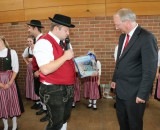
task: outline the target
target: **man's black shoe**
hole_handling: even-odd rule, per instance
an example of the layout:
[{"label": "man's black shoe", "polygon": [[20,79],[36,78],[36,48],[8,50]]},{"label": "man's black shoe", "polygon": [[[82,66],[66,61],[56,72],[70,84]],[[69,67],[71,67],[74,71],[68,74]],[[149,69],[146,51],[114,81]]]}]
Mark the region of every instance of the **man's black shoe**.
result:
[{"label": "man's black shoe", "polygon": [[114,107],[116,110],[116,103],[114,103]]},{"label": "man's black shoe", "polygon": [[43,115],[41,114],[46,113],[46,110],[44,110],[41,108],[40,110],[36,112],[36,115]]},{"label": "man's black shoe", "polygon": [[37,110],[41,108],[41,104],[40,103],[38,104],[35,103],[32,107],[31,105],[31,109],[36,109]]},{"label": "man's black shoe", "polygon": [[44,122],[49,120],[49,117],[47,113],[45,116],[40,119],[40,122]]},{"label": "man's black shoe", "polygon": [[42,105],[40,104],[39,103],[35,109],[36,110],[38,110],[42,108]]},{"label": "man's black shoe", "polygon": [[31,107],[31,109],[35,109],[38,104],[34,103]]}]

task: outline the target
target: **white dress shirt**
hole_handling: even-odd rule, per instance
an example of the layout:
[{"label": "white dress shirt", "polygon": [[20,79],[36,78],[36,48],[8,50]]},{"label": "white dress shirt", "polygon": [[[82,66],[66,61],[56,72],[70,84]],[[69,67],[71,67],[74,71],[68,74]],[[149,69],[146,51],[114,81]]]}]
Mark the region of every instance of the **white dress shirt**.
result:
[{"label": "white dress shirt", "polygon": [[[53,56],[54,47],[53,49],[52,45],[48,40],[44,39],[41,39],[37,41],[34,47],[33,53],[36,58],[37,63],[39,67],[49,63],[54,60],[54,54]],[[55,41],[59,44],[60,43],[60,39],[57,37],[51,32],[47,33],[56,40]],[[70,44],[71,50],[72,48]]]},{"label": "white dress shirt", "polygon": [[[129,35],[129,40],[130,40],[134,32],[138,26],[138,25],[137,23],[136,27],[131,30],[128,35]],[[127,37],[127,34],[126,34],[123,44],[121,51],[121,55],[119,56],[121,56],[124,48]]]}]

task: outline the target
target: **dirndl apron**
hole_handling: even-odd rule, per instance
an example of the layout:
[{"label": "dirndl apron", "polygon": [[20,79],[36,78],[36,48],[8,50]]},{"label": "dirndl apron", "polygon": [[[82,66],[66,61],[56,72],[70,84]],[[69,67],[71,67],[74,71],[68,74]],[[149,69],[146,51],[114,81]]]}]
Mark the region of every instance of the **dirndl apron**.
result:
[{"label": "dirndl apron", "polygon": [[34,85],[34,80],[32,66],[32,62],[29,62],[29,64],[27,66],[26,81],[26,98],[28,98],[32,100],[38,100],[39,98],[40,97],[35,94]]},{"label": "dirndl apron", "polygon": [[[18,97],[16,86],[15,82],[14,81],[8,89],[5,89],[1,88],[0,91],[0,118],[5,118],[7,119],[9,117],[20,116],[21,114],[21,113]],[[9,71],[0,72],[0,82],[6,84],[10,81],[13,72],[9,70]]]},{"label": "dirndl apron", "polygon": [[94,99],[99,99],[100,97],[99,89],[98,82],[98,76],[91,76],[89,77],[85,77],[84,80],[84,96],[85,98]]}]

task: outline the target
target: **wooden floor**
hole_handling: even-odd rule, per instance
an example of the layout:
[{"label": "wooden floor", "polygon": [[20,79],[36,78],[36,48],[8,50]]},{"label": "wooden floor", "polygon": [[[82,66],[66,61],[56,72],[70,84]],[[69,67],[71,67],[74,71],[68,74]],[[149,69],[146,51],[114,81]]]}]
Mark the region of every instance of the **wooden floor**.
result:
[{"label": "wooden floor", "polygon": [[[97,104],[98,106],[98,110],[96,111],[89,109],[86,108],[87,104],[87,100],[83,99],[81,101],[76,104],[76,108],[73,108],[71,117],[69,121],[68,122],[68,129],[66,130],[119,130],[119,128],[115,110],[113,107],[114,101],[113,99],[100,99]],[[18,130],[44,130],[45,126],[46,126],[47,122],[43,123],[39,122],[39,119],[43,116],[39,116],[35,115],[36,110],[34,110],[30,109],[30,108],[33,103],[33,102],[28,100],[24,100],[25,110],[25,111],[19,119],[18,117]],[[147,103],[147,108],[145,112],[144,119],[144,130],[160,130],[160,102],[157,101],[153,99],[149,99],[151,100]],[[3,130],[3,125],[1,121],[0,126],[0,130]],[[11,120],[9,120],[9,130],[11,130]]]}]

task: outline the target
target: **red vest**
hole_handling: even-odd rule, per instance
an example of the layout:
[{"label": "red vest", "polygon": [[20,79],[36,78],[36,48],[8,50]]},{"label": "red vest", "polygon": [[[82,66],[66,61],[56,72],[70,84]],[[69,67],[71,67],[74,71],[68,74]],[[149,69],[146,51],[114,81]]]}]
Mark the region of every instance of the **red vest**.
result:
[{"label": "red vest", "polygon": [[[39,68],[35,57],[33,55],[32,60],[32,70],[35,71],[39,70]],[[44,35],[40,36],[38,40],[37,41],[43,37],[43,36]]]},{"label": "red vest", "polygon": [[[42,75],[44,74],[40,73],[40,78],[41,82],[42,82],[46,81],[45,82],[53,84],[57,84],[70,85],[75,83],[75,66],[73,61],[72,59],[70,60],[65,61],[63,65],[61,66],[55,71],[54,72],[47,75]],[[53,50],[54,60],[55,60],[61,57],[64,53],[64,52],[60,45],[48,34],[43,37],[43,38],[49,41],[52,45],[52,47],[55,49]]]}]

